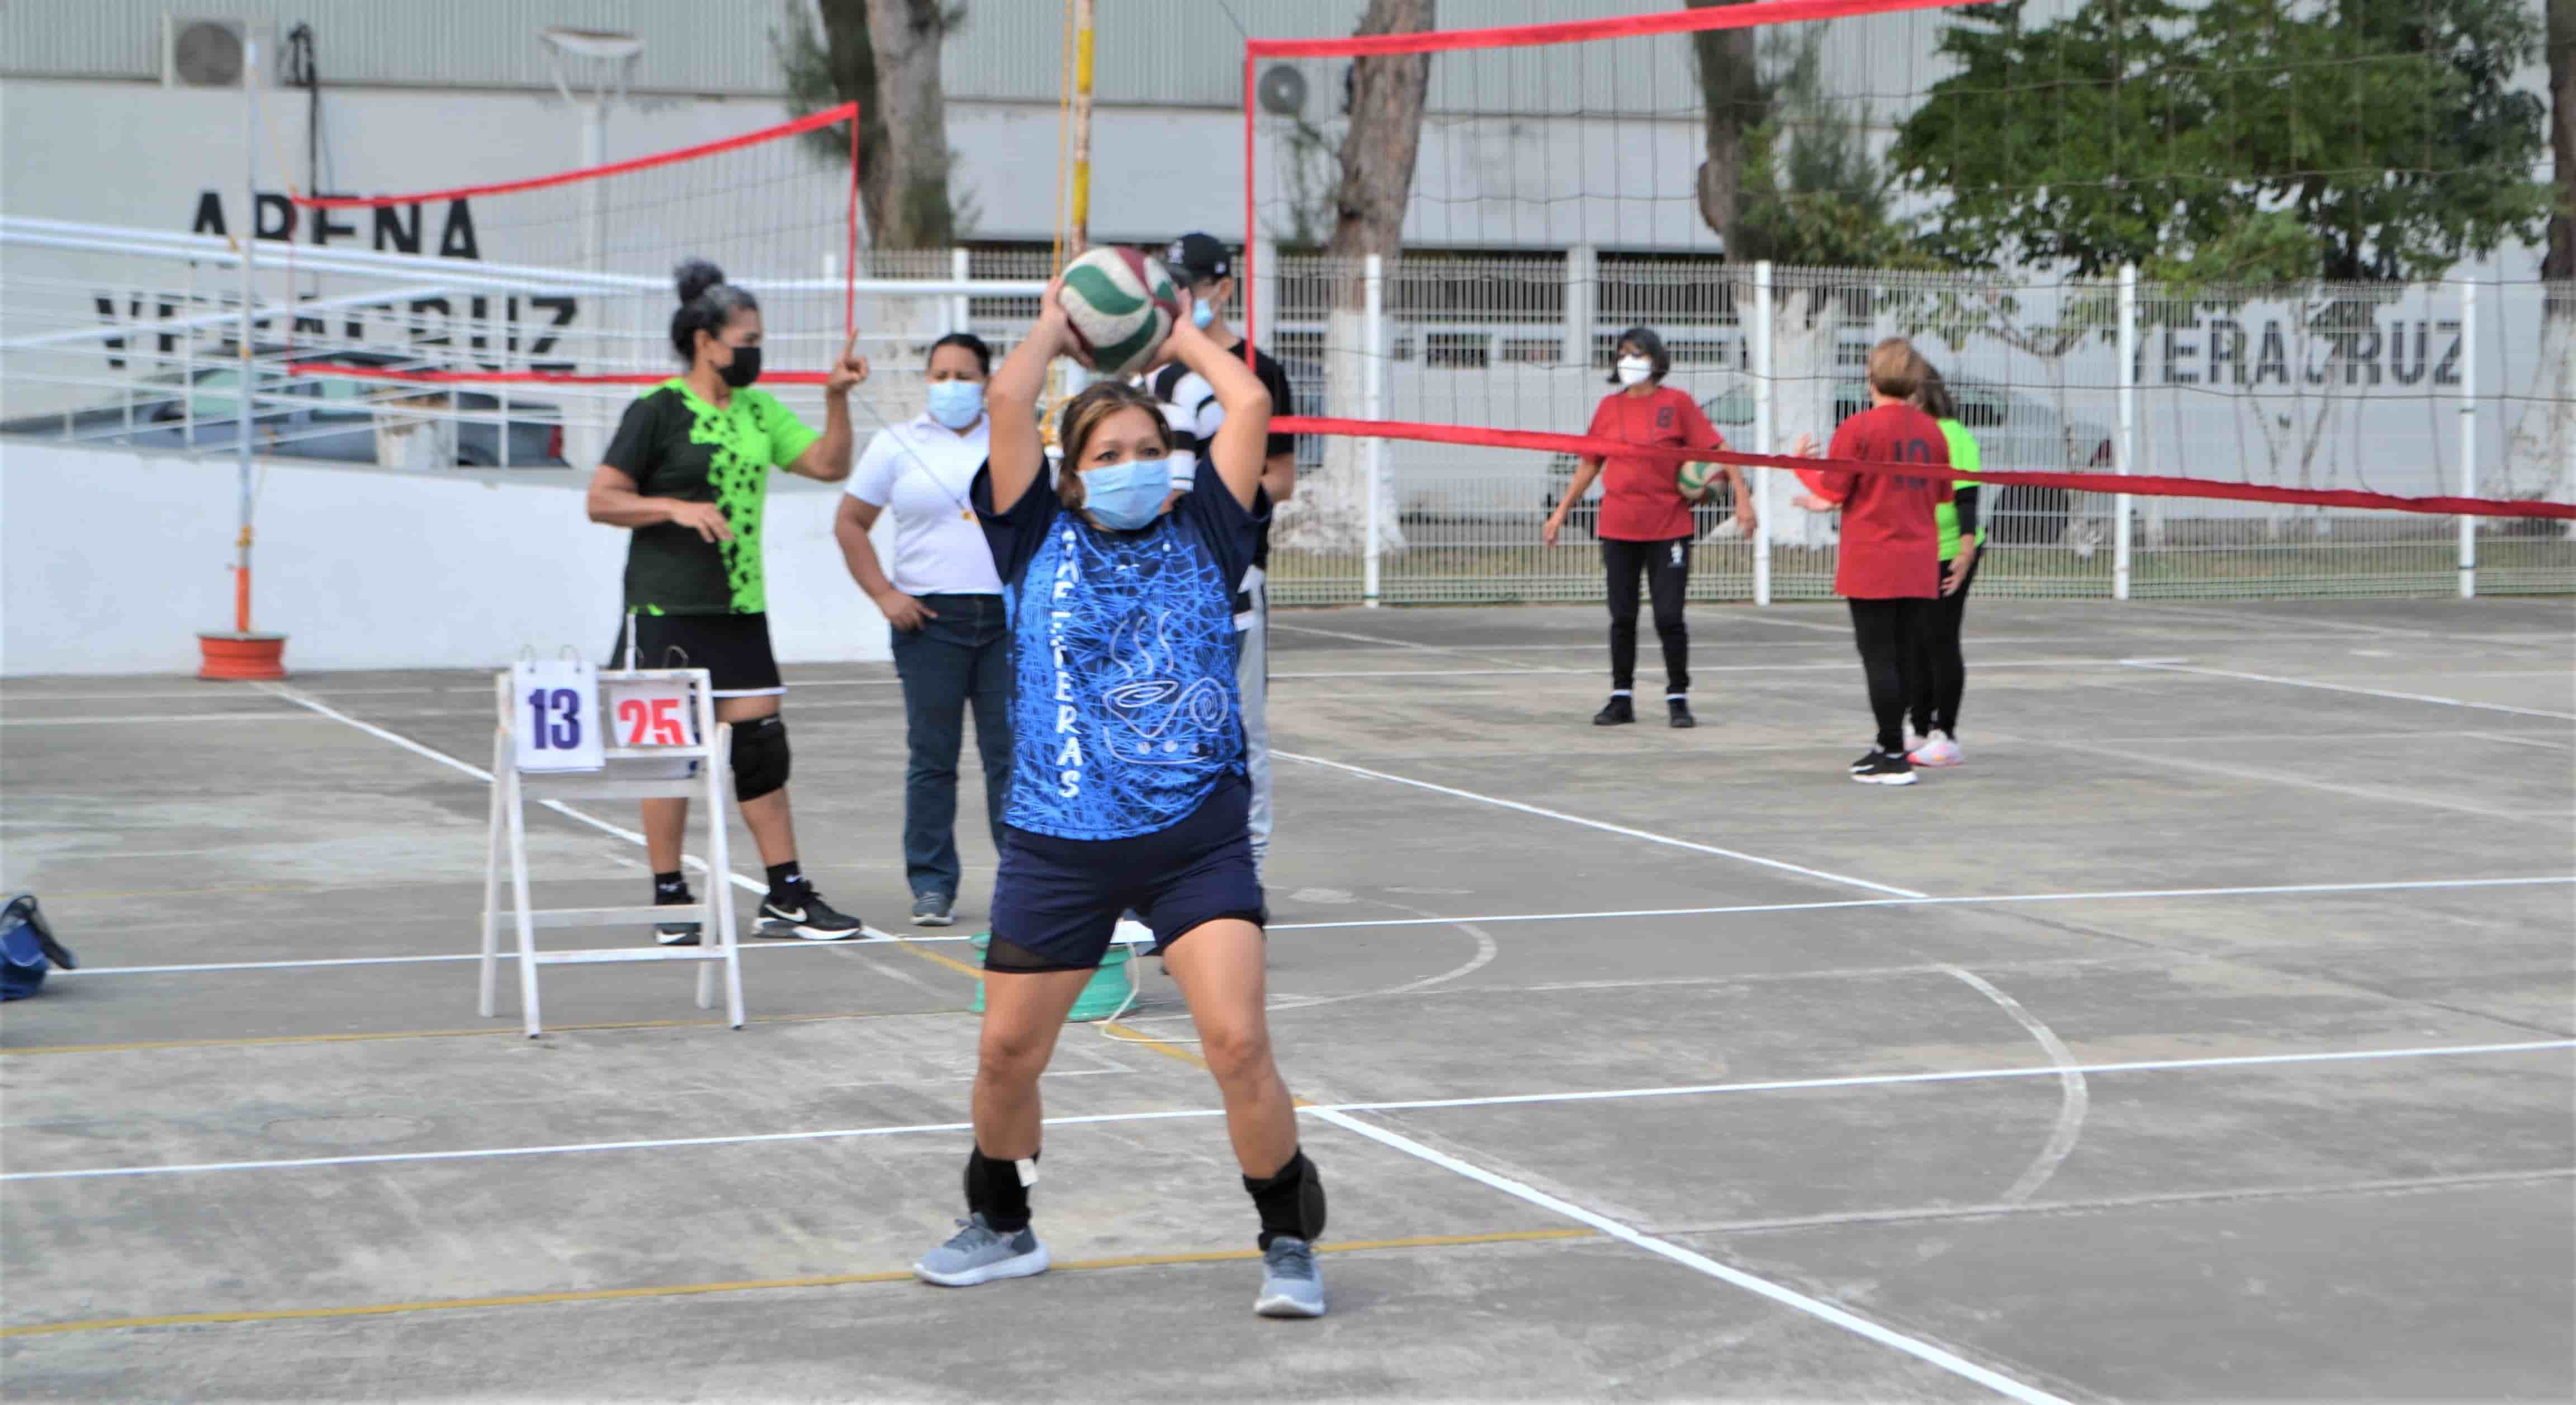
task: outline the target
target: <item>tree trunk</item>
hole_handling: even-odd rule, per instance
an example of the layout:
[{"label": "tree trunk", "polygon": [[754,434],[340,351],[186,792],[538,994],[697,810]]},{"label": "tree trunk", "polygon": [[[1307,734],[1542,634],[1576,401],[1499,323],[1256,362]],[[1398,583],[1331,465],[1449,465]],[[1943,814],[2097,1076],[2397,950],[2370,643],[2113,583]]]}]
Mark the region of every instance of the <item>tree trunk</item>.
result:
[{"label": "tree trunk", "polygon": [[823,48],[834,91],[841,100],[857,102],[860,110],[859,183],[862,210],[872,241],[889,223],[891,206],[886,128],[879,96],[876,63],[869,22],[869,0],[816,0],[823,28]]},{"label": "tree trunk", "polygon": [[[1745,134],[1764,120],[1766,103],[1757,66],[1754,28],[1701,31],[1692,35],[1694,65],[1703,103],[1705,157],[1697,178],[1697,196],[1703,220],[1719,237],[1728,261],[1741,261],[1737,236],[1742,197]],[[1689,9],[1704,9],[1743,2],[1739,0],[1686,0]]]},{"label": "tree trunk", "polygon": [[[1342,177],[1336,197],[1336,221],[1328,253],[1338,259],[1358,259],[1368,254],[1392,256],[1401,250],[1402,225],[1417,163],[1430,60],[1429,54],[1362,57],[1353,61],[1350,121],[1340,152]],[[1434,0],[1372,0],[1354,36],[1428,32],[1434,21]]]},{"label": "tree trunk", "polygon": [[876,0],[867,6],[866,24],[873,54],[884,154],[882,213],[871,210],[872,241],[877,248],[944,248],[956,243],[955,216],[948,186],[951,157],[946,135],[940,51],[949,26],[940,0]]},{"label": "tree trunk", "polygon": [[[2544,405],[2527,400],[2508,449],[2506,493],[2536,491],[2542,498],[2563,502],[2576,500],[2576,298],[2561,286],[2545,293],[2541,346],[2531,396],[2547,398]],[[2547,38],[2555,201],[2541,273],[2546,280],[2576,280],[2576,0],[2549,0]],[[2576,538],[2576,524],[2570,524],[2562,535]]]},{"label": "tree trunk", "polygon": [[[1340,149],[1341,178],[1334,198],[1335,222],[1327,252],[1335,263],[1325,351],[1325,415],[1355,417],[1363,414],[1369,377],[1384,377],[1385,367],[1366,357],[1363,260],[1372,253],[1384,259],[1392,282],[1419,151],[1430,61],[1428,54],[1360,57],[1352,62],[1349,126]],[[1301,481],[1296,497],[1279,512],[1273,543],[1297,551],[1357,554],[1366,549],[1368,492],[1363,441],[1336,435],[1326,440],[1323,467]],[[1434,25],[1434,0],[1371,0],[1355,35],[1426,32]],[[1404,546],[1392,484],[1383,477],[1379,486],[1379,544],[1381,551],[1400,551]]]},{"label": "tree trunk", "polygon": [[[2549,0],[2547,54],[2552,111],[2551,133],[2557,203],[2550,224],[2543,276],[2552,279],[2576,279],[2576,0]],[[2574,316],[2576,309],[2563,309]]]}]

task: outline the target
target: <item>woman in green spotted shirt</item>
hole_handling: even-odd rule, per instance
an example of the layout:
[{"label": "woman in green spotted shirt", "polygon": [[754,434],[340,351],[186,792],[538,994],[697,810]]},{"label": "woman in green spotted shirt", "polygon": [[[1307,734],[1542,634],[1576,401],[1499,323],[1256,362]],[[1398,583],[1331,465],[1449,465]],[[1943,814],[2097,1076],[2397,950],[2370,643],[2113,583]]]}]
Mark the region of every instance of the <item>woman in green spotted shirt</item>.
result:
[{"label": "woman in green spotted shirt", "polygon": [[[779,703],[784,691],[768,635],[760,533],[769,472],[774,468],[830,483],[850,476],[853,440],[847,395],[868,377],[868,365],[846,347],[826,379],[826,427],[818,433],[754,384],[761,372],[763,325],[756,301],[710,262],[692,259],[679,266],[670,338],[687,371],[649,390],[628,408],[588,490],[590,520],[632,530],[618,656],[640,666],[708,669],[718,720],[732,725],[731,761],[740,809],[768,871],[768,889],[755,935],[833,941],[863,935],[863,921],[826,904],[800,869],[786,787],[789,752]],[[641,801],[658,906],[694,902],[680,869],[688,800]],[[697,945],[700,923],[668,921],[654,928],[664,945]],[[727,876],[709,876],[720,890]]]}]

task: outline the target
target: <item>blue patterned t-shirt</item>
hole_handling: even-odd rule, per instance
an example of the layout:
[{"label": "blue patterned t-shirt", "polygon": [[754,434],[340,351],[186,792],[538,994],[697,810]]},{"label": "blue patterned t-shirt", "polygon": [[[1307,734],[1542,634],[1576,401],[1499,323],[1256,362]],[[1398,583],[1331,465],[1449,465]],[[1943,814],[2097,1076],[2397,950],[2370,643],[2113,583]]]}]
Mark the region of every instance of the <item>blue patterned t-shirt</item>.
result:
[{"label": "blue patterned t-shirt", "polygon": [[1212,468],[1201,463],[1194,488],[1153,524],[1136,532],[1103,532],[1060,504],[1050,474],[1042,474],[1008,513],[993,513],[989,467],[977,474],[972,493],[1005,588],[1014,646],[1013,770],[1003,822],[1029,832],[1073,840],[1121,839],[1159,832],[1190,816],[1226,776],[1245,773],[1232,601],[1267,517],[1266,499],[1246,512]]}]

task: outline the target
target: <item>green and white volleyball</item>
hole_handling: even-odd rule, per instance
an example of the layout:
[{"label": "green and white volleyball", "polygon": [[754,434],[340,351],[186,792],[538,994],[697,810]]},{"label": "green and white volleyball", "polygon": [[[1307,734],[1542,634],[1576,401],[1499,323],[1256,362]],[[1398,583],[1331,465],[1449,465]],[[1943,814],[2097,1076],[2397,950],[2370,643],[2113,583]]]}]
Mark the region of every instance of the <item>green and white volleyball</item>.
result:
[{"label": "green and white volleyball", "polygon": [[1178,291],[1164,264],[1131,248],[1095,248],[1072,262],[1065,271],[1061,300],[1072,326],[1098,373],[1112,377],[1130,376],[1153,360],[1178,315]]}]

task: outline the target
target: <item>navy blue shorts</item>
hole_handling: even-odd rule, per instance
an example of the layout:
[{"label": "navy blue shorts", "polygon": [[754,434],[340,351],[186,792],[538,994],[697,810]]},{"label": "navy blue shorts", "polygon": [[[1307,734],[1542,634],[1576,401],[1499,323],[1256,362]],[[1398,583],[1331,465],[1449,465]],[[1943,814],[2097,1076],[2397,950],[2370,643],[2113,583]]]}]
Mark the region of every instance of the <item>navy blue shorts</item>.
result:
[{"label": "navy blue shorts", "polygon": [[1099,967],[1122,914],[1133,909],[1153,931],[1158,953],[1186,932],[1211,921],[1231,918],[1266,925],[1262,890],[1253,864],[1248,831],[1249,784],[1240,776],[1226,778],[1192,814],[1158,833],[1113,840],[1070,840],[1004,826],[998,879],[992,903],[993,934],[986,958],[986,969],[1009,971],[1085,970]]}]

